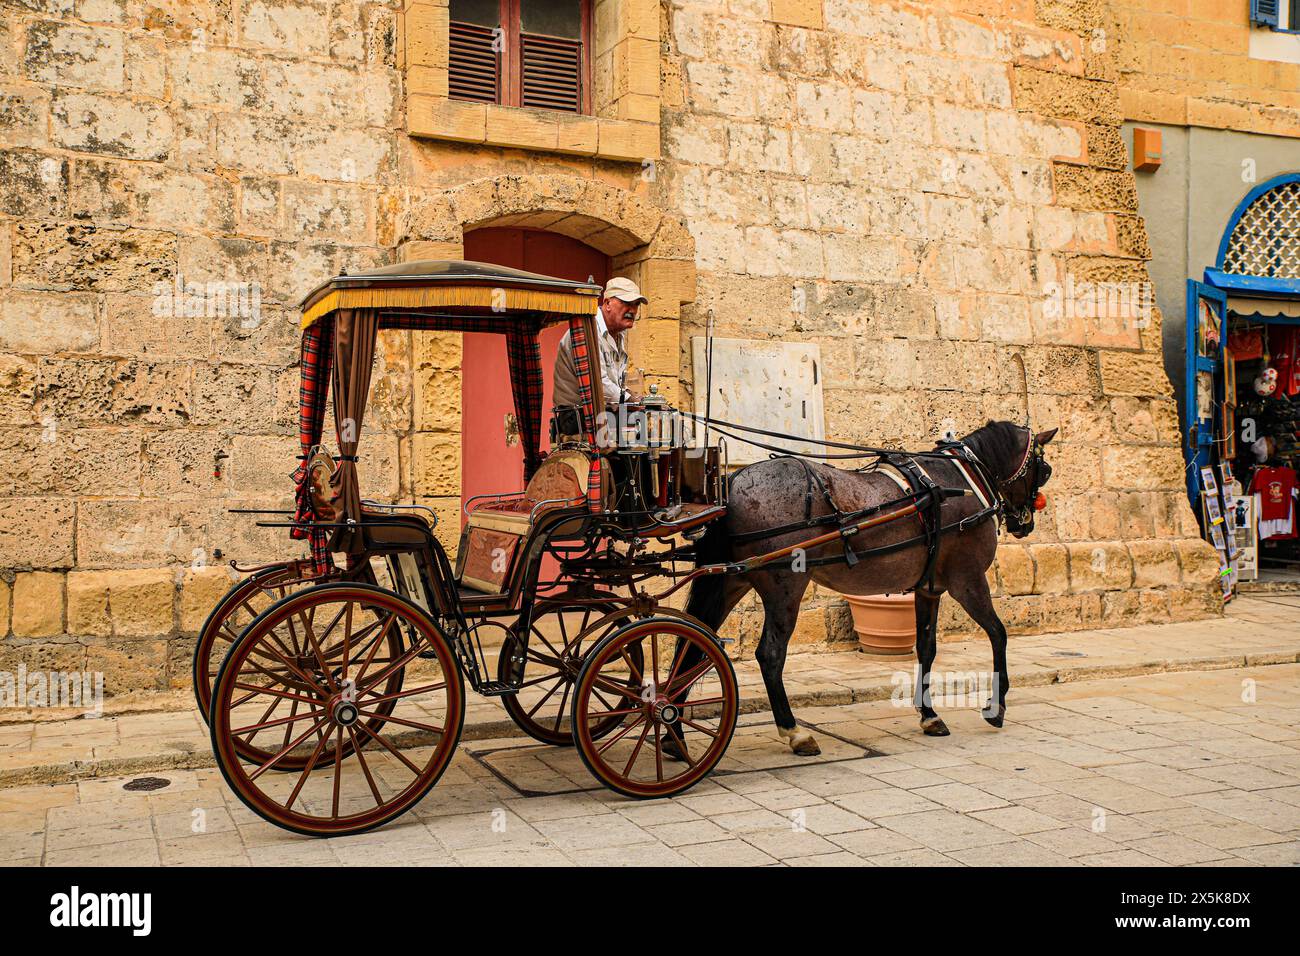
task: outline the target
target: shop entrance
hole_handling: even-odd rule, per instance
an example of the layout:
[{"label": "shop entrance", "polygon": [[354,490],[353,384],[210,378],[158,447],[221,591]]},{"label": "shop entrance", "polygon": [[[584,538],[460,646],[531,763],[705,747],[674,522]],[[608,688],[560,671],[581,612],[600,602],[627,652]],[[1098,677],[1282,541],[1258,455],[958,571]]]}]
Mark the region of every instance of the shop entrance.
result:
[{"label": "shop entrance", "polygon": [[1205,535],[1219,550],[1225,600],[1237,589],[1300,588],[1300,298],[1300,173],[1276,178],[1252,191],[1237,208],[1221,241],[1216,268],[1206,269],[1204,282],[1189,280],[1187,292],[1186,398],[1185,445],[1189,461],[1187,489]]}]

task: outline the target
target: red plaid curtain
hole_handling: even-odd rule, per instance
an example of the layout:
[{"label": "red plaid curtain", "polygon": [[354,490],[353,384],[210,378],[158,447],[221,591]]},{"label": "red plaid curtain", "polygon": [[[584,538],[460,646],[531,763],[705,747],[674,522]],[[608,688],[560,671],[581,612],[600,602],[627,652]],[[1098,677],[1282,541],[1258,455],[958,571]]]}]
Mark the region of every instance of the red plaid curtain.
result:
[{"label": "red plaid curtain", "polygon": [[[333,317],[327,317],[307,328],[302,337],[299,422],[301,463],[294,474],[296,506],[295,522],[308,523],[315,519],[307,472],[307,457],[311,449],[320,443],[332,361]],[[333,563],[327,544],[327,530],[296,527],[289,532],[294,540],[310,539],[314,573],[323,574],[332,569]]]},{"label": "red plaid curtain", "polygon": [[[596,448],[596,414],[603,410],[603,390],[601,394],[601,402],[597,404],[594,397],[598,386],[593,383],[592,366],[586,332],[585,317],[571,315],[569,324],[574,362],[579,392],[584,438],[591,447]],[[601,512],[601,501],[602,457],[597,454],[592,460],[588,478],[587,497],[590,512]]]}]

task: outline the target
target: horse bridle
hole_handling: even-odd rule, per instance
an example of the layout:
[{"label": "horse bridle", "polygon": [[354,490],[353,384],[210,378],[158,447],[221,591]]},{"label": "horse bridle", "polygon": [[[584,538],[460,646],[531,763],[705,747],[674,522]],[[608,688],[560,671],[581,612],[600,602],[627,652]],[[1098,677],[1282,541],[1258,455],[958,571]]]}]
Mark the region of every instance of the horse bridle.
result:
[{"label": "horse bridle", "polygon": [[[1026,426],[1028,439],[1024,456],[1017,470],[1006,479],[997,482],[997,491],[1000,501],[1003,519],[1015,518],[1020,527],[1026,527],[1032,523],[1035,506],[1035,499],[1044,455],[1044,451],[1032,429]],[[1025,478],[1029,480],[1024,503],[1019,507],[1012,505],[1009,494],[1010,486]],[[1031,462],[1033,466],[1031,475]]]},{"label": "horse bridle", "polygon": [[[1044,455],[1044,451],[1032,429],[1026,426],[1018,426],[1024,428],[1028,436],[1024,457],[1014,473],[1005,479],[994,479],[990,470],[985,464],[965,442],[959,441],[940,443],[940,447],[959,447],[964,457],[976,467],[985,485],[996,496],[999,519],[1009,524],[1014,520],[1019,527],[1026,527],[1031,523],[1035,509],[1035,498]],[[1032,477],[1022,506],[1013,506],[1009,493],[1013,485],[1029,476],[1032,463]]]}]

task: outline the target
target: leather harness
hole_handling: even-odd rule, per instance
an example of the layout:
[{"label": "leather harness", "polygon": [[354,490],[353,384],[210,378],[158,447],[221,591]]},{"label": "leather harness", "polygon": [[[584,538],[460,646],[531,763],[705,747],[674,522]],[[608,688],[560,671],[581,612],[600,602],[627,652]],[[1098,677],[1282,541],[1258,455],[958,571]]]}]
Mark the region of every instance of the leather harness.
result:
[{"label": "leather harness", "polygon": [[[964,531],[994,516],[1000,524],[1010,505],[1001,494],[999,486],[973,451],[962,441],[940,442],[928,457],[944,457],[954,464],[967,488],[940,487],[913,456],[899,453],[882,453],[875,462],[858,471],[876,471],[889,477],[900,487],[903,497],[851,512],[845,512],[836,503],[825,481],[802,456],[788,454],[772,456],[772,460],[787,459],[799,462],[805,473],[805,518],[777,527],[730,536],[733,543],[742,543],[818,526],[837,525],[843,528],[863,518],[901,506],[914,505],[922,533],[909,539],[858,552],[849,546],[848,536],[843,538],[843,554],[805,559],[806,566],[823,566],[843,562],[852,567],[862,559],[894,552],[919,544],[926,547],[926,561],[920,576],[908,591],[931,587],[941,536],[954,531]],[[941,523],[943,502],[946,498],[973,495],[983,506],[978,512],[946,525]],[[1024,458],[1015,474],[1002,485],[1025,475],[1036,444],[1031,435]],[[813,499],[820,496],[832,513],[816,517],[812,515]]]}]

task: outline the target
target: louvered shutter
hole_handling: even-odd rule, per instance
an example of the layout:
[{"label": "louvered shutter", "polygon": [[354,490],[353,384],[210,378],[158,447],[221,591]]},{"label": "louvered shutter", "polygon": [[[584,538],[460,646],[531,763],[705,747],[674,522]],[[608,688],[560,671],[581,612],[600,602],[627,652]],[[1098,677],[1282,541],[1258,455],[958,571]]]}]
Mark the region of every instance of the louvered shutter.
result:
[{"label": "louvered shutter", "polygon": [[582,41],[522,33],[520,39],[522,76],[521,93],[523,106],[581,113],[583,103],[582,76]]},{"label": "louvered shutter", "polygon": [[500,54],[493,49],[493,42],[497,34],[494,30],[474,24],[451,21],[449,36],[449,94],[451,98],[478,102],[495,103],[500,102]]},{"label": "louvered shutter", "polygon": [[1270,26],[1275,28],[1279,27],[1279,0],[1251,0],[1250,18],[1253,23]]}]

